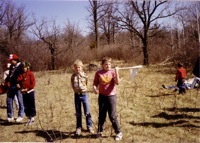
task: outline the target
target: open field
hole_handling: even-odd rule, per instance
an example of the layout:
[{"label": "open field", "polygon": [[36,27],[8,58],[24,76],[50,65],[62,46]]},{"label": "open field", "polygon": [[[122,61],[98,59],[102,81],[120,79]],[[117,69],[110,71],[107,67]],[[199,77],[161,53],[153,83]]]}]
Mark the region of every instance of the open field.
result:
[{"label": "open field", "polygon": [[[123,136],[121,143],[200,143],[200,90],[195,89],[186,91],[188,92],[184,95],[180,95],[172,91],[163,89],[161,85],[164,84],[168,85],[175,84],[174,79],[175,68],[163,67],[154,65],[142,68],[133,80],[129,80],[129,71],[120,71],[121,84],[117,86],[118,95],[117,108],[118,116]],[[61,71],[41,72],[35,73],[37,83],[36,84],[36,97],[37,115],[35,119],[35,123],[31,126],[25,127],[26,118],[25,117],[22,123],[7,123],[6,106],[6,95],[0,95],[0,142],[48,142],[83,143],[111,143],[115,142],[114,137],[115,135],[108,117],[105,124],[104,137],[100,139],[96,139],[95,136],[83,131],[81,136],[77,139],[73,134],[75,130],[75,113],[73,97],[73,92],[70,85],[70,78],[71,74],[70,70]],[[98,109],[97,100],[98,96],[91,92],[92,86],[91,86],[95,71],[88,72],[89,78],[89,94],[91,113],[94,125],[94,130],[97,130]],[[83,119],[83,125],[86,129],[84,117]],[[17,110],[15,110],[15,115],[17,115]],[[193,75],[189,75],[190,78]]]}]

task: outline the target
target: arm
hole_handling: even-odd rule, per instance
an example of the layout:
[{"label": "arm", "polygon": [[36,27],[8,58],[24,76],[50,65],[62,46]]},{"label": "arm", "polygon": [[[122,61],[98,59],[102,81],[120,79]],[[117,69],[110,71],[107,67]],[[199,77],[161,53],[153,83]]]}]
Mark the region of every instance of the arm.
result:
[{"label": "arm", "polygon": [[175,83],[178,79],[179,77],[179,70],[177,70],[175,78]]},{"label": "arm", "polygon": [[118,73],[119,69],[118,67],[115,67],[115,75],[116,73],[114,80],[116,85],[119,85],[119,71]]},{"label": "arm", "polygon": [[99,80],[98,82],[99,78],[98,80],[98,74],[96,73],[94,78],[93,85],[93,90],[95,94],[98,94],[99,92],[98,88]]},{"label": "arm", "polygon": [[30,80],[31,78],[30,85],[30,89],[27,90],[34,89],[36,82],[35,78],[33,73],[31,71],[30,76]]}]

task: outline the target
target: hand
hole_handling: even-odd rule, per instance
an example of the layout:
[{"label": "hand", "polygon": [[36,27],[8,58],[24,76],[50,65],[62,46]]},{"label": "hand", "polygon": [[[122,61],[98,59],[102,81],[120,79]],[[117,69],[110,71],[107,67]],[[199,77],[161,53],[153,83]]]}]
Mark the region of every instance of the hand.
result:
[{"label": "hand", "polygon": [[96,94],[100,93],[99,92],[96,86],[93,86],[94,93]]},{"label": "hand", "polygon": [[115,67],[115,72],[118,76],[119,67]]},{"label": "hand", "polygon": [[25,89],[21,89],[22,94],[23,93],[25,93],[29,90]]},{"label": "hand", "polygon": [[94,93],[97,94],[100,92],[96,89],[95,91],[94,89]]},{"label": "hand", "polygon": [[15,85],[18,87],[16,88],[21,88],[20,84]]},{"label": "hand", "polygon": [[118,72],[119,71],[119,67],[115,67],[115,71]]}]

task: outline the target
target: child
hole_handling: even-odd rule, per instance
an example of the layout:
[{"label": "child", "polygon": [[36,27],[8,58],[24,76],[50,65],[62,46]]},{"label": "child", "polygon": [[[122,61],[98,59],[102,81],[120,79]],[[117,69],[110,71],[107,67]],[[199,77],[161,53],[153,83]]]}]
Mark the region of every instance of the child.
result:
[{"label": "child", "polygon": [[122,133],[120,130],[120,129],[116,113],[116,86],[114,86],[119,84],[119,80],[118,67],[115,68],[115,70],[112,70],[111,67],[111,58],[107,57],[104,57],[102,61],[102,67],[103,69],[96,72],[95,75],[93,83],[93,86],[95,94],[99,94],[98,102],[99,106],[99,110],[98,127],[97,137],[101,137],[102,136],[103,128],[104,123],[106,119],[106,115],[108,111],[109,118],[115,131],[116,135],[115,140],[118,141],[122,139]]},{"label": "child", "polygon": [[19,89],[20,88],[23,95],[24,108],[25,114],[28,118],[27,124],[25,125],[30,125],[34,122],[34,118],[36,115],[35,97],[34,91],[34,87],[36,83],[35,78],[33,72],[31,72],[29,68],[30,68],[30,64],[26,62],[22,62],[23,73],[18,76],[17,80],[19,84],[17,85]]},{"label": "child", "polygon": [[[192,78],[191,78],[187,80],[185,80],[184,84],[187,90],[188,89],[192,89],[198,87],[199,87],[200,79],[200,78],[196,77]],[[173,91],[176,91],[180,89],[176,86],[178,85],[173,85],[165,86],[167,85],[162,85],[163,88],[171,90],[169,89],[176,89]]]},{"label": "child", "polygon": [[183,67],[181,63],[179,63],[177,64],[177,68],[178,68],[176,73],[175,82],[177,82],[177,86],[179,89],[179,93],[183,94],[186,93],[186,87],[184,83],[185,81],[186,75],[186,71]]},{"label": "child", "polygon": [[11,64],[10,68],[9,69],[9,75],[6,77],[5,82],[10,84],[9,85],[7,95],[7,101],[6,99],[7,106],[7,110],[8,122],[14,121],[13,112],[13,100],[15,95],[17,96],[19,105],[18,116],[16,120],[16,122],[21,122],[23,119],[24,114],[24,110],[23,99],[22,94],[20,90],[17,86],[17,77],[23,72],[22,67],[22,65],[20,61],[18,56],[15,54],[10,54],[8,60]]},{"label": "child", "polygon": [[[9,74],[9,69],[11,65],[10,63],[6,63],[6,70],[4,72],[3,76],[4,82],[6,79]],[[14,97],[14,102],[16,106],[17,111],[19,109],[19,105],[18,100],[16,94]],[[10,86],[8,85],[10,84],[5,82],[6,85],[4,86]]]},{"label": "child", "polygon": [[76,60],[73,66],[74,68],[74,72],[71,77],[71,84],[74,91],[74,99],[76,114],[76,130],[75,134],[78,135],[82,134],[81,133],[82,125],[82,119],[81,102],[83,105],[84,111],[85,117],[86,115],[86,120],[87,128],[90,133],[94,133],[93,129],[92,128],[92,121],[90,111],[88,96],[87,90],[87,86],[88,78],[86,74],[85,74],[83,70],[83,66],[82,61],[78,60]]}]

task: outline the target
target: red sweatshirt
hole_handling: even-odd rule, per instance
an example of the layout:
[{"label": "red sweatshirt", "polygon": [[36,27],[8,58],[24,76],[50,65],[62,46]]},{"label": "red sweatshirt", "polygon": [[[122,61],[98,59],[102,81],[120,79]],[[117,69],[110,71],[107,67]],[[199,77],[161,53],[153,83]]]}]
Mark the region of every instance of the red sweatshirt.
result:
[{"label": "red sweatshirt", "polygon": [[186,77],[186,70],[182,67],[178,69],[176,73],[175,81],[177,81],[179,79],[185,79]]},{"label": "red sweatshirt", "polygon": [[36,83],[34,75],[29,69],[28,71],[24,73],[19,75],[17,79],[18,83],[20,83],[20,84],[22,87],[22,89],[27,89],[28,91],[32,89],[34,89],[34,87]]}]

